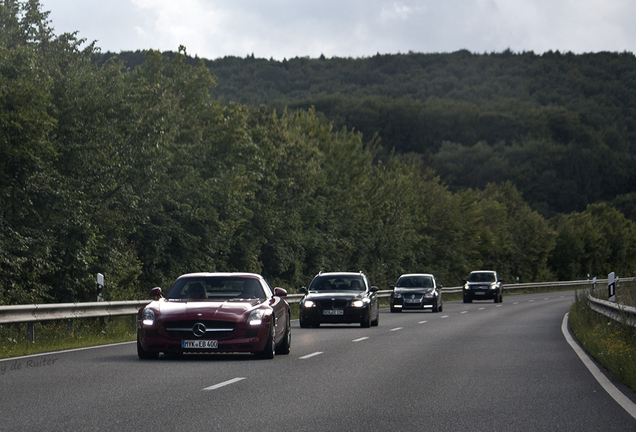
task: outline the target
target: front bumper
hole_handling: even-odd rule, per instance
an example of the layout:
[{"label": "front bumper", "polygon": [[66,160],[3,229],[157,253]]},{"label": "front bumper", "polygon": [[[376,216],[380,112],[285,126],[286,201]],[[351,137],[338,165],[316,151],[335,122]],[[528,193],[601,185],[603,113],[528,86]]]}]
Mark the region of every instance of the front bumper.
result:
[{"label": "front bumper", "polygon": [[[138,336],[141,345],[145,351],[150,352],[176,353],[197,352],[213,353],[218,352],[260,352],[264,350],[269,336],[270,320],[263,320],[261,325],[252,327],[244,323],[236,324],[233,330],[229,332],[212,333],[199,338],[192,333],[168,331],[165,329],[170,327],[170,322],[155,322],[152,326],[145,325],[138,320],[137,324]],[[217,348],[195,349],[182,347],[182,340],[215,340],[219,343]]]},{"label": "front bumper", "polygon": [[338,312],[328,312],[334,309],[322,309],[318,307],[312,307],[310,308],[301,308],[300,313],[300,319],[304,322],[310,324],[314,324],[331,323],[335,324],[340,323],[362,323],[367,321],[369,314],[369,308],[358,308],[348,307],[335,310],[342,310],[342,314],[335,314]]},{"label": "front bumper", "polygon": [[407,310],[412,309],[431,309],[438,304],[438,299],[434,297],[431,298],[409,299],[399,298],[391,299],[391,307],[397,309]]},{"label": "front bumper", "polygon": [[463,289],[463,295],[465,299],[478,300],[491,300],[497,298],[500,292],[496,289],[467,289],[469,290]]}]

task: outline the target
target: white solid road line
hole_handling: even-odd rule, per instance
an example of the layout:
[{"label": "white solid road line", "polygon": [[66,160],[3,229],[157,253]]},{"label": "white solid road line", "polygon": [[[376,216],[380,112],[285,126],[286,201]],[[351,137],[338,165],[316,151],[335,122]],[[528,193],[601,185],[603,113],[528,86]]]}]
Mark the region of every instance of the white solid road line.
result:
[{"label": "white solid road line", "polygon": [[561,329],[567,341],[594,377],[613,399],[620,405],[634,418],[636,418],[636,405],[611,383],[611,382],[600,370],[589,356],[578,344],[571,336],[568,329],[568,321],[569,313],[566,313],[563,319]]},{"label": "white solid road line", "polygon": [[202,391],[206,391],[213,390],[232,384],[243,380],[247,378],[243,377],[238,377],[212,386],[202,389]]}]

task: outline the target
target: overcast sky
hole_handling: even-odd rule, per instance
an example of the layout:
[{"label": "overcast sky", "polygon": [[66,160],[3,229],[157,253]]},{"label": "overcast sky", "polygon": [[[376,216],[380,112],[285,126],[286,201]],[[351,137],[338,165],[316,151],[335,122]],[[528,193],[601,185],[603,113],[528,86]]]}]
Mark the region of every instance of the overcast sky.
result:
[{"label": "overcast sky", "polygon": [[78,31],[79,37],[96,42],[103,52],[116,52],[151,48],[176,51],[183,44],[190,55],[211,59],[228,56],[271,58],[279,60],[296,57],[366,57],[374,54],[453,52],[464,48],[475,53],[500,52],[510,48],[513,52],[532,51],[538,54],[551,50],[577,53],[607,51],[618,52],[636,52],[636,0],[309,0],[41,0],[43,10],[50,11],[49,19],[56,34]]}]

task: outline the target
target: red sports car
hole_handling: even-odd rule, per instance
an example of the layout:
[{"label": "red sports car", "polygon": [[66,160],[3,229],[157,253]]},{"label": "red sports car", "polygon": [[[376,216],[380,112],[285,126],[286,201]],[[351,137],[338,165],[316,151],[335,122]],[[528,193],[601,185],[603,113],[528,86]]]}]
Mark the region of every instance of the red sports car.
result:
[{"label": "red sports car", "polygon": [[137,351],[140,359],[157,358],[161,352],[165,354],[179,354],[189,352],[250,352],[261,358],[271,359],[276,354],[289,354],[291,342],[290,308],[284,297],[288,294],[283,288],[271,288],[261,275],[250,273],[194,273],[180,276],[174,283],[164,298],[161,294],[161,288],[155,288],[150,291],[152,302],[139,311],[137,321]]}]

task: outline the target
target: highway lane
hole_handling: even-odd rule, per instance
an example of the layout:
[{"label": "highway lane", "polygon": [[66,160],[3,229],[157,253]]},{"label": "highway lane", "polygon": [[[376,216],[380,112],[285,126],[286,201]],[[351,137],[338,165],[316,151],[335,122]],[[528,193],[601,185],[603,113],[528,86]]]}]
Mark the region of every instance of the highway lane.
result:
[{"label": "highway lane", "polygon": [[244,355],[188,356],[181,359],[137,360],[134,343],[0,361],[0,431],[132,430],[289,431],[373,430],[388,431],[422,430],[449,431],[636,431],[636,420],[626,413],[598,384],[567,343],[561,332],[561,322],[573,300],[573,293],[550,293],[505,297],[503,304],[446,302],[442,313],[407,312],[392,314],[383,309],[379,327],[366,329],[353,325],[301,329],[294,323],[291,354],[270,360],[256,360]]}]

